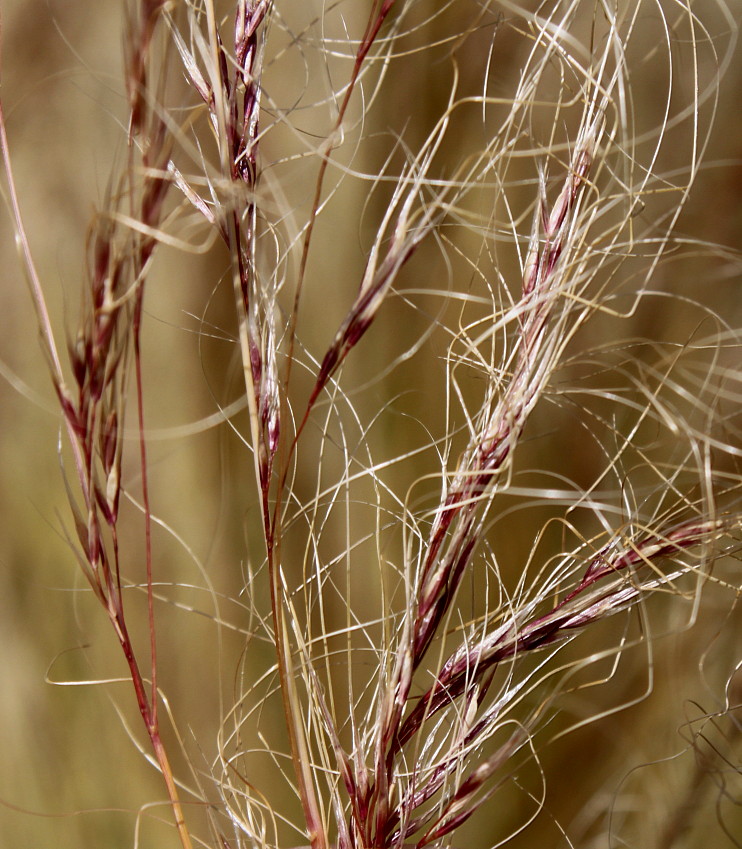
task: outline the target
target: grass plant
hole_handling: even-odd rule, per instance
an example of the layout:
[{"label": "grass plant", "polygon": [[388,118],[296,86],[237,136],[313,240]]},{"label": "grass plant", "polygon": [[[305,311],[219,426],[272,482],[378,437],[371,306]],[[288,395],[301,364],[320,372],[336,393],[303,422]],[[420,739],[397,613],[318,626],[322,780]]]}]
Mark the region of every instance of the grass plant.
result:
[{"label": "grass plant", "polygon": [[[720,293],[715,268],[738,281],[739,259],[732,249],[687,232],[694,185],[702,176],[726,76],[736,57],[736,14],[723,1],[631,0],[281,2],[277,0],[132,0],[124,5],[120,145],[85,243],[80,316],[60,333],[19,198],[7,91],[0,120],[7,202],[59,414],[59,449],[70,512],[61,524],[90,596],[113,631],[132,693],[113,697],[129,735],[162,779],[172,833],[156,845],[349,849],[485,845],[694,846],[714,804],[703,794],[717,781],[715,821],[731,845],[739,845],[739,681],[738,548],[741,524],[739,296]],[[561,817],[550,787],[572,778],[549,768],[550,753],[597,726],[605,734],[653,698],[656,653],[687,633],[715,700],[687,724],[698,760],[682,802],[624,820],[630,794],[606,778]],[[214,714],[192,723],[185,699],[167,694],[172,670],[203,662],[216,673]],[[196,485],[174,494],[164,444],[180,459],[183,443],[214,434],[216,450],[191,449]],[[216,539],[190,541],[187,520],[209,496],[216,501]],[[213,634],[206,660],[188,655],[186,630],[198,620]],[[181,366],[184,345],[195,363],[186,379],[169,376]],[[177,346],[157,345],[170,322],[181,336]],[[191,416],[195,397],[208,399],[212,410]],[[148,842],[141,811],[132,842]]]}]

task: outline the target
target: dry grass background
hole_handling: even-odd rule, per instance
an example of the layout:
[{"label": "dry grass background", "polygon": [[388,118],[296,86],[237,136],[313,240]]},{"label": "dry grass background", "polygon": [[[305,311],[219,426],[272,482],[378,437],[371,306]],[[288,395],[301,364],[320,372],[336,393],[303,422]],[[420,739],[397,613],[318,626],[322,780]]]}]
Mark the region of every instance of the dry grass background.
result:
[{"label": "dry grass background", "polygon": [[[0,846],[22,849],[177,845],[160,777],[144,760],[127,734],[148,750],[127,682],[126,669],[109,624],[86,590],[61,532],[68,516],[56,449],[61,425],[7,216],[0,232],[0,424]],[[742,622],[727,593],[711,587],[694,626],[655,643],[650,694],[622,712],[560,738],[540,752],[548,789],[544,810],[532,827],[512,840],[512,847],[568,847],[563,828],[576,847],[623,846],[663,849],[740,845],[742,838],[739,714],[703,721],[721,708],[726,683],[742,657]],[[122,4],[117,0],[84,3],[58,0],[3,0],[2,91],[15,172],[28,232],[59,336],[77,320],[86,235],[111,171],[125,156],[125,98],[121,82]],[[165,248],[147,293],[146,386],[155,511],[188,541],[221,599],[224,619],[249,629],[240,594],[247,570],[245,541],[258,519],[249,487],[233,469],[245,461],[239,442],[227,428],[185,431],[235,393],[240,375],[230,335],[232,302],[228,287],[217,287],[226,265],[218,249],[189,258]],[[205,768],[215,755],[216,734],[238,691],[244,632],[213,626],[213,604],[197,567],[166,534],[158,534],[157,576],[167,601],[158,606],[162,682],[191,755]],[[709,154],[677,229],[695,240],[728,246],[728,251],[703,252],[659,267],[652,287],[706,303],[734,327],[742,326],[742,266],[738,252],[742,223],[742,137],[738,96],[742,86],[742,53],[738,49],[726,77]],[[319,308],[303,319],[306,345],[322,345],[342,317],[363,267],[364,222],[377,219],[384,197],[351,180],[335,203],[348,205],[334,232],[319,233],[310,273]],[[443,349],[432,349],[429,362],[416,358],[378,384],[367,404],[395,402],[378,438],[413,443],[417,427],[408,417],[428,403],[433,427],[443,424],[438,391]],[[424,79],[401,64],[391,94],[368,115],[375,128],[403,133],[413,149],[447,97],[445,72],[433,54]],[[584,435],[570,427],[569,411],[554,404],[530,426],[534,435],[519,468],[526,486],[529,468],[554,469],[583,484],[593,479],[597,462]],[[639,651],[611,683],[561,700],[553,729],[642,696],[648,688],[647,664]],[[513,785],[494,797],[455,839],[458,847],[490,846],[522,822],[534,801]],[[362,382],[420,332],[424,314],[401,307],[387,312],[351,368]],[[656,299],[638,312],[623,336],[675,340],[692,335],[704,323],[697,308],[678,299]],[[502,563],[523,563],[551,508],[547,506],[508,515],[497,555]],[[520,45],[514,33],[502,32],[494,54],[498,83],[505,91],[518,70]],[[638,123],[655,121],[656,94],[650,62],[633,88]],[[424,286],[442,270],[433,251],[410,266],[401,287]],[[461,82],[476,91],[488,40],[471,40]],[[262,792],[279,794],[285,815],[296,818],[298,810],[268,766],[255,764],[265,775]],[[596,321],[577,342],[591,348],[614,331],[609,321]],[[360,153],[355,165],[372,168],[385,149],[381,141]],[[455,7],[418,36],[431,40],[446,29]],[[285,77],[273,83],[289,93],[299,70],[286,60]],[[348,10],[348,27],[361,27],[358,3]],[[293,168],[291,192],[303,193],[301,169]],[[689,617],[668,607],[664,624]],[[312,469],[295,486],[313,491]],[[738,426],[739,414],[730,400],[725,415]],[[280,735],[279,714],[262,719]],[[729,355],[728,369],[739,369],[738,351]],[[537,776],[524,774],[524,787],[538,786]],[[284,846],[301,841],[286,828]],[[729,6],[739,21],[742,5],[735,0]],[[690,741],[703,728],[710,742]],[[681,818],[694,811],[686,831]]]}]

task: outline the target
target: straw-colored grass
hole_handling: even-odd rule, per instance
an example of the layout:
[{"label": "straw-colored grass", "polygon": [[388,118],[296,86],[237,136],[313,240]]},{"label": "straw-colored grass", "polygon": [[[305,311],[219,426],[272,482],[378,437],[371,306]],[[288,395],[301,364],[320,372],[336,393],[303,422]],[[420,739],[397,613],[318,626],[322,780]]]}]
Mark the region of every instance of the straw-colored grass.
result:
[{"label": "straw-colored grass", "polygon": [[[713,153],[737,56],[734,7],[672,0],[492,2],[383,0],[312,3],[131,0],[115,25],[124,43],[121,63],[67,48],[75,69],[50,103],[95,81],[91,100],[119,133],[114,155],[105,152],[109,130],[88,126],[98,198],[90,226],[59,221],[84,272],[59,286],[45,254],[57,224],[29,201],[26,186],[49,176],[29,173],[17,117],[61,80],[51,72],[18,101],[5,73],[0,127],[8,211],[26,280],[52,394],[8,360],[4,372],[21,397],[54,411],[39,452],[62,463],[63,494],[53,483],[39,506],[60,568],[51,582],[74,590],[64,608],[76,618],[56,631],[46,681],[72,688],[82,754],[91,744],[105,763],[128,737],[138,755],[93,789],[70,767],[59,799],[48,789],[31,801],[0,789],[9,811],[41,833],[40,816],[65,815],[83,823],[68,844],[393,849],[405,846],[706,846],[710,831],[733,846],[739,829],[738,547],[741,518],[739,258],[723,234],[703,225],[729,202],[706,189]],[[8,33],[25,21],[18,7],[5,29],[4,66],[19,41]],[[24,625],[34,634],[45,614],[32,606]],[[77,723],[59,711],[54,720],[62,734]],[[73,45],[61,19],[56,43]]]}]

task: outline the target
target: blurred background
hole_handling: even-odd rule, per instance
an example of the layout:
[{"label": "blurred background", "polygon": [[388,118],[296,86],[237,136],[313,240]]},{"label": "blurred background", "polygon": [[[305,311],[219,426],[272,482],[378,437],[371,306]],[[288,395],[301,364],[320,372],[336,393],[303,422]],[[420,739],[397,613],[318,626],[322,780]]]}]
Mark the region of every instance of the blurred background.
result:
[{"label": "blurred background", "polygon": [[[118,645],[103,612],[87,590],[66,537],[71,525],[58,448],[63,435],[24,273],[16,252],[4,181],[6,212],[0,232],[0,662],[0,848],[176,847],[161,778],[153,767]],[[216,245],[195,255],[162,248],[148,288],[145,354],[152,502],[162,524],[155,536],[161,683],[177,726],[166,729],[177,772],[187,785],[216,801],[211,776],[221,737],[234,724],[233,707],[270,660],[270,647],[250,637],[258,629],[245,594],[264,592],[254,537],[259,521],[240,414],[229,428],[206,419],[238,397],[241,378],[226,258]],[[560,701],[539,764],[496,794],[457,836],[455,846],[490,847],[512,833],[515,847],[699,847],[741,845],[740,712],[725,711],[725,698],[739,705],[742,682],[732,674],[742,658],[742,624],[732,602],[740,573],[721,563],[719,574],[734,586],[709,585],[703,602],[659,605],[658,638],[651,653],[639,650],[607,685],[576,691]],[[117,0],[2,0],[2,93],[16,185],[27,231],[61,349],[77,324],[90,226],[126,156],[126,98],[122,82],[123,4]],[[732,48],[718,100],[703,107],[702,125],[714,124],[701,170],[677,227],[698,249],[670,254],[651,279],[652,297],[618,327],[608,318],[596,320],[573,342],[578,354],[615,341],[649,338],[673,346],[714,332],[742,326],[740,242],[742,212],[741,51]],[[379,459],[404,453],[444,432],[447,412],[442,393],[449,328],[459,324],[459,306],[425,293],[456,287],[475,295],[488,286],[469,267],[467,233],[451,233],[451,267],[431,244],[406,268],[398,292],[343,374],[349,384],[371,388],[353,401],[361,422],[384,410],[372,432]],[[447,103],[451,82],[449,34],[477,17],[475,3],[425,0],[409,13],[411,33],[388,73],[384,94],[365,106],[364,147],[336,158],[359,172],[375,173],[391,155],[392,166],[421,145]],[[357,289],[371,237],[388,201],[389,189],[349,175],[338,186],[313,248],[299,334],[306,351],[320,357]],[[515,482],[529,487],[533,468],[589,486],[604,461],[560,398],[586,368],[587,357],[559,377],[564,386],[534,419]],[[266,83],[273,103],[296,103],[295,123],[307,136],[329,130],[320,110],[304,109],[328,84],[308,50],[293,54],[291,33],[309,32],[322,4],[278,3]],[[458,58],[461,96],[481,94],[484,77],[497,98],[511,94],[529,43],[510,3],[493,4],[502,14],[483,17]],[[645,3],[634,48],[632,119],[638,135],[665,109],[665,87],[657,84],[656,33],[662,30],[661,4]],[[533,539],[560,507],[507,503],[493,529],[493,550],[514,576],[541,552]],[[265,159],[282,163],[269,175],[298,217],[315,181],[316,159],[292,159],[292,134],[279,127],[262,148]],[[710,29],[703,42],[701,77],[710,81],[712,49],[724,56],[742,12],[741,0],[728,0],[729,18],[712,2],[689,3]],[[267,760],[241,761],[280,816],[297,823],[299,808],[281,776],[288,760]],[[442,172],[485,144],[481,111],[463,116],[440,155]],[[327,44],[347,31],[359,38],[369,3],[354,2],[325,10]],[[126,574],[133,585],[141,581],[141,514],[131,505],[125,512]],[[434,451],[390,469],[385,482],[404,498],[412,481],[437,470]],[[692,146],[692,121],[673,128],[657,169],[672,175]],[[692,63],[684,32],[669,32],[677,75],[675,98],[689,93]],[[718,396],[717,419],[729,424],[728,442],[739,436],[739,392]],[[739,350],[731,347],[687,367],[739,373]],[[283,740],[280,710],[264,710],[241,730],[245,734],[258,725],[268,740]],[[515,254],[504,251],[479,265],[518,281]],[[296,493],[314,492],[317,466],[297,472]],[[542,777],[546,787],[542,812],[527,830],[515,833],[534,813]],[[278,826],[284,849],[303,843],[297,831]],[[560,737],[558,731],[604,711],[607,717]],[[608,625],[594,637],[609,644],[626,624]],[[547,557],[560,548],[559,533],[539,541]],[[585,3],[586,18],[575,29],[588,41],[593,3]],[[131,622],[143,615],[143,594],[132,592]],[[126,488],[138,494],[137,465],[131,461]],[[190,814],[201,828],[206,811],[192,803]],[[492,200],[478,194],[481,221]],[[664,357],[637,344],[637,357]],[[175,70],[169,90],[178,93],[182,74]],[[373,573],[357,590],[377,589]],[[402,356],[435,327],[412,357]],[[731,482],[740,471],[724,456]]]}]

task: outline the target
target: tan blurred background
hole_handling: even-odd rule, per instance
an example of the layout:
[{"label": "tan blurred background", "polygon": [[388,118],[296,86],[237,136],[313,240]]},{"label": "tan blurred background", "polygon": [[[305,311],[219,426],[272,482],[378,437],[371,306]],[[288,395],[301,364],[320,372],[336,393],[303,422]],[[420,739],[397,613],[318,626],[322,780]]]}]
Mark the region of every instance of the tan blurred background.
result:
[{"label": "tan blurred background", "polygon": [[[133,701],[121,654],[103,613],[89,597],[63,534],[70,519],[56,451],[61,427],[7,213],[0,229],[0,422],[0,849],[83,849],[176,846],[161,779],[145,758],[150,752]],[[167,248],[155,270],[147,304],[147,412],[155,509],[174,534],[156,533],[157,577],[164,600],[158,610],[162,687],[170,701],[186,751],[210,798],[209,776],[220,729],[240,689],[243,651],[251,624],[242,596],[249,567],[246,540],[254,530],[256,518],[247,453],[227,428],[180,430],[235,397],[239,378],[224,261],[218,250],[186,258]],[[741,619],[731,609],[729,592],[712,587],[695,627],[656,645],[651,695],[615,716],[559,739],[541,753],[547,791],[545,810],[531,828],[513,839],[513,847],[707,847],[728,845],[720,821],[742,841],[740,736],[729,716],[703,725],[713,745],[699,744],[716,778],[703,779],[689,737],[702,727],[697,718],[721,710],[725,683],[742,657]],[[86,239],[94,211],[102,202],[111,173],[125,158],[125,103],[121,82],[122,9],[118,0],[3,0],[2,96],[23,216],[60,344],[77,321]],[[736,328],[742,323],[739,249],[742,218],[741,52],[737,50],[724,82],[706,163],[678,227],[692,238],[726,245],[730,252],[665,264],[652,285],[700,300]],[[318,232],[301,337],[316,356],[327,342],[357,286],[369,230],[385,201],[360,181],[349,181],[339,193],[335,229]],[[444,334],[420,357],[377,384],[358,408],[363,416],[404,392],[378,439],[416,441],[421,432],[404,418],[429,403],[432,432],[444,423],[439,389],[446,341]],[[414,149],[447,98],[447,72],[432,57],[423,80],[401,67],[388,97],[370,112],[368,132],[394,130]],[[525,776],[527,791],[505,788],[459,833],[458,847],[491,846],[529,817],[539,776]],[[647,688],[646,661],[639,652],[618,680],[563,700],[555,728],[635,699]],[[567,426],[552,442],[535,440],[521,468],[552,468],[586,485],[595,475],[579,435]],[[385,314],[362,353],[359,381],[374,374],[388,351],[400,352],[424,329],[425,311],[398,311]],[[638,312],[632,326],[622,325],[624,337],[687,336],[701,319],[697,308],[667,300]],[[513,514],[498,556],[512,564],[524,563],[548,511],[534,515]],[[516,32],[504,28],[495,41],[496,87],[509,92],[523,51]],[[438,256],[432,249],[411,265],[402,286],[445,288]],[[650,121],[657,106],[649,62],[633,82],[637,125]],[[474,38],[461,70],[463,91],[478,92],[488,43]],[[298,812],[270,765],[255,761],[266,794],[287,818]],[[274,97],[285,102],[303,70],[286,57],[272,79]],[[455,2],[447,13],[420,30],[419,40],[445,35],[458,13]],[[391,136],[380,136],[353,163],[370,169],[384,156]],[[711,1],[694,4],[701,15],[707,10],[722,41],[724,22]],[[347,25],[360,33],[362,3],[347,5]],[[135,542],[128,563],[130,581],[142,580]],[[411,471],[406,468],[388,478],[403,494]],[[280,735],[280,715],[262,716],[268,734]],[[135,509],[125,518],[133,540],[142,539]],[[595,347],[610,326],[597,324],[584,343]],[[283,846],[300,845],[300,835],[281,827]],[[681,817],[684,808],[702,811],[686,831]],[[176,771],[193,787],[196,780],[176,756]],[[732,395],[723,411],[739,426]],[[554,429],[554,419],[538,421],[535,432]],[[433,471],[429,456],[412,475]],[[294,167],[295,187],[310,177]],[[464,141],[450,140],[451,162]],[[687,606],[674,615],[681,624],[691,615]],[[739,21],[742,4],[731,0],[732,15]],[[437,5],[420,3],[420,20]],[[297,488],[314,486],[309,470]],[[609,810],[616,841],[607,838]],[[434,315],[440,305],[432,298],[425,305]],[[722,776],[733,800],[723,800]],[[734,352],[725,367],[740,368]],[[132,619],[142,613],[134,599]]]}]

